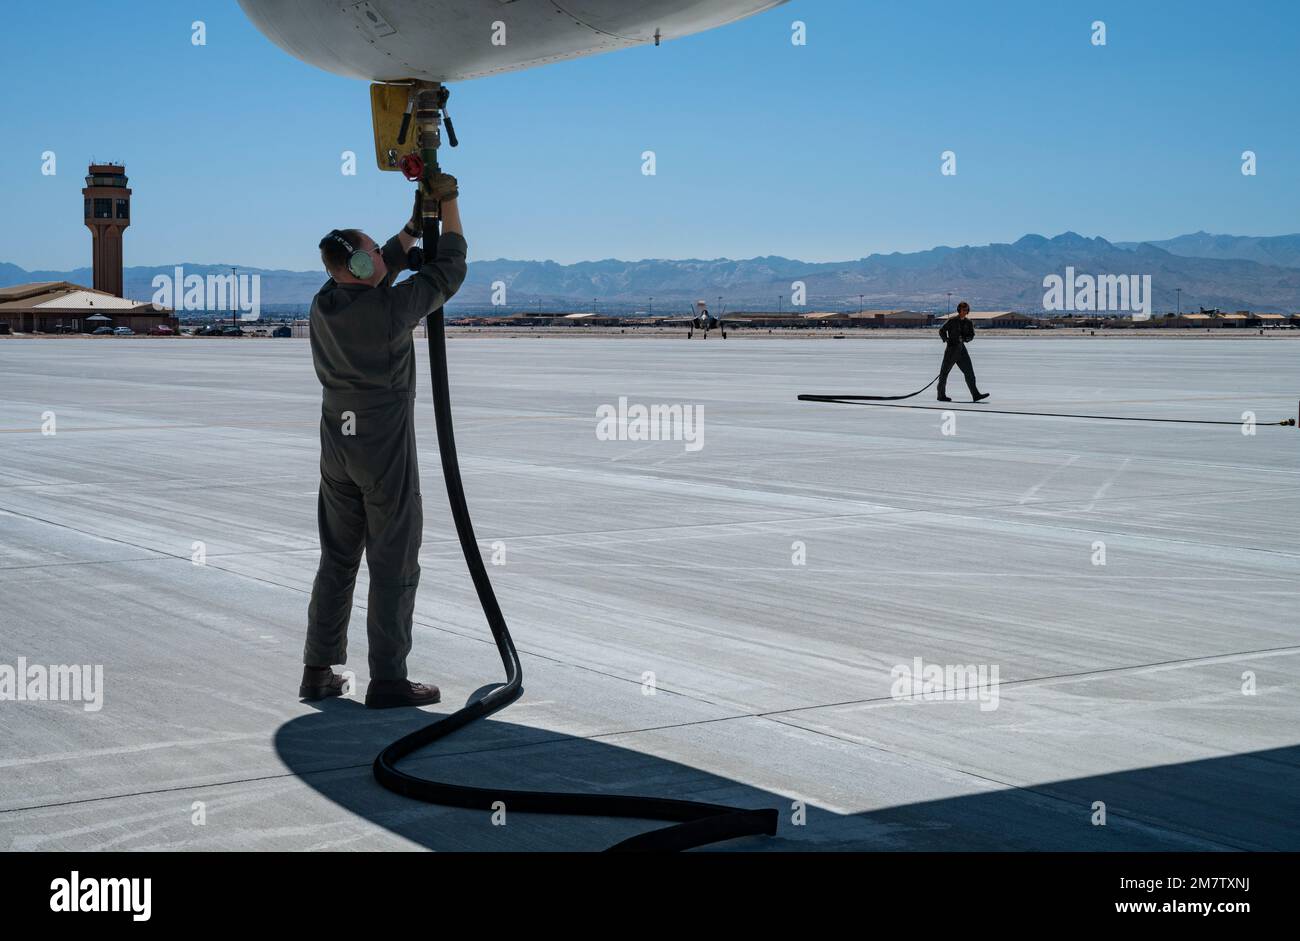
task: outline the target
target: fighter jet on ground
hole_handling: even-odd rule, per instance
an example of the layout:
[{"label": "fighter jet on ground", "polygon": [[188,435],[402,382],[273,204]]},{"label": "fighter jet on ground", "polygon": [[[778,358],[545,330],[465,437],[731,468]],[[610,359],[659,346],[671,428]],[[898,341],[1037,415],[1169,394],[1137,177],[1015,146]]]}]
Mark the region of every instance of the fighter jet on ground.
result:
[{"label": "fighter jet on ground", "polygon": [[710,330],[719,329],[724,340],[727,335],[726,330],[727,326],[747,322],[734,318],[725,318],[721,309],[717,315],[712,314],[708,309],[706,301],[695,301],[693,312],[689,316],[681,318],[669,318],[661,321],[664,325],[685,326],[688,330],[688,338],[693,337],[695,331],[701,331],[706,340]]}]

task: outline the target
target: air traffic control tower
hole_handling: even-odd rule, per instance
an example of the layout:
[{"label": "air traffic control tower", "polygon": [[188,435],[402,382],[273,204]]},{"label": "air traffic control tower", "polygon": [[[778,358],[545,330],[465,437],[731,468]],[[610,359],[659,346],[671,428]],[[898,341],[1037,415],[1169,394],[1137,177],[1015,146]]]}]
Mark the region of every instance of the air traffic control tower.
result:
[{"label": "air traffic control tower", "polygon": [[91,230],[93,241],[93,288],[118,296],[123,297],[123,268],[122,241],[124,230],[130,223],[130,201],[131,191],[127,186],[128,180],[123,166],[114,164],[92,164],[89,168],[84,190],[84,223]]}]

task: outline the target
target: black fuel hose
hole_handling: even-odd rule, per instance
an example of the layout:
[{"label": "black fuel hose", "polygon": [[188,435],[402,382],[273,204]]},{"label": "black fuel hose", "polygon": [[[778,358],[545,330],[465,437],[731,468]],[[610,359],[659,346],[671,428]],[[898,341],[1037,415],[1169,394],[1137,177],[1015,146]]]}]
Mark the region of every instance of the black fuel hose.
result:
[{"label": "black fuel hose", "polygon": [[925,386],[910,394],[894,396],[868,396],[862,395],[840,396],[798,396],[802,400],[816,401],[829,400],[880,401],[898,401],[912,398],[924,392],[933,386],[939,380],[939,374]]},{"label": "black fuel hose", "polygon": [[[405,736],[384,748],[373,764],[373,776],[386,789],[424,802],[491,812],[500,801],[508,812],[614,817],[674,821],[674,825],[631,837],[610,847],[608,851],[679,851],[743,836],[776,833],[778,813],[775,809],[747,809],[690,801],[612,794],[544,792],[462,786],[418,777],[397,768],[400,759],[517,700],[523,692],[521,663],[490,581],[476,541],[460,475],[451,414],[443,308],[426,317],[426,325],[439,451],[450,507],[462,551],[505,670],[506,682],[459,710]],[[425,221],[425,250],[431,258],[437,253],[438,223]]]},{"label": "black fuel hose", "polygon": [[[965,412],[1005,415],[1076,419],[1211,425],[1228,425],[1240,427],[1244,421],[1163,418],[1159,417],[1125,416],[1091,414],[1001,410],[978,407],[974,408],[954,408],[944,405],[933,406],[913,405],[893,405],[878,401],[880,397],[848,395],[824,395],[800,394],[797,399],[802,401],[856,405],[877,405],[881,407],[909,409]],[[1290,427],[1296,425],[1296,419],[1285,419],[1280,421],[1254,422],[1256,426],[1273,427]]]}]

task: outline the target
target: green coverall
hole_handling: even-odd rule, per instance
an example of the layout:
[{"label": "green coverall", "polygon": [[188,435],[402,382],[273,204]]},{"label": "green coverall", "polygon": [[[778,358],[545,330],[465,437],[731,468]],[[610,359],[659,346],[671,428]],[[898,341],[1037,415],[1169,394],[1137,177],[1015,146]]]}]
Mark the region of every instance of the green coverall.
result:
[{"label": "green coverall", "polygon": [[394,286],[392,279],[406,267],[406,254],[395,236],[382,249],[389,276],[377,287],[327,281],[311,302],[310,337],[314,366],[323,389],[320,431],[321,450],[318,519],[321,556],[310,599],[304,663],[320,666],[346,663],[347,631],[356,576],[364,548],[369,574],[367,629],[371,680],[405,680],[407,655],[411,647],[414,601],[419,580],[423,517],[414,429],[415,367],[412,329],[456,293],[466,276],[466,241],[459,235],[447,232],[439,238],[437,254],[407,280]]},{"label": "green coverall", "polygon": [[939,332],[946,345],[939,376],[937,394],[942,400],[946,395],[946,381],[954,364],[960,369],[967,383],[972,398],[978,399],[980,395],[973,366],[965,344],[973,340],[975,333],[973,324],[967,319],[956,316],[945,321]]}]

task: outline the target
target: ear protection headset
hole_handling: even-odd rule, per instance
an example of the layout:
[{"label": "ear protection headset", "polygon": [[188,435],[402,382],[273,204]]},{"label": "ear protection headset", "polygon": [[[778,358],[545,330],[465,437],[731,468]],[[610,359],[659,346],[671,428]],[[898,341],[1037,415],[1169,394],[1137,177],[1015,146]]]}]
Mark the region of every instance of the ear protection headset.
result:
[{"label": "ear protection headset", "polygon": [[337,229],[331,231],[322,241],[321,245],[322,249],[326,243],[332,241],[340,245],[348,254],[346,265],[348,272],[360,280],[367,280],[373,276],[375,270],[373,257],[370,252],[356,249]]}]

